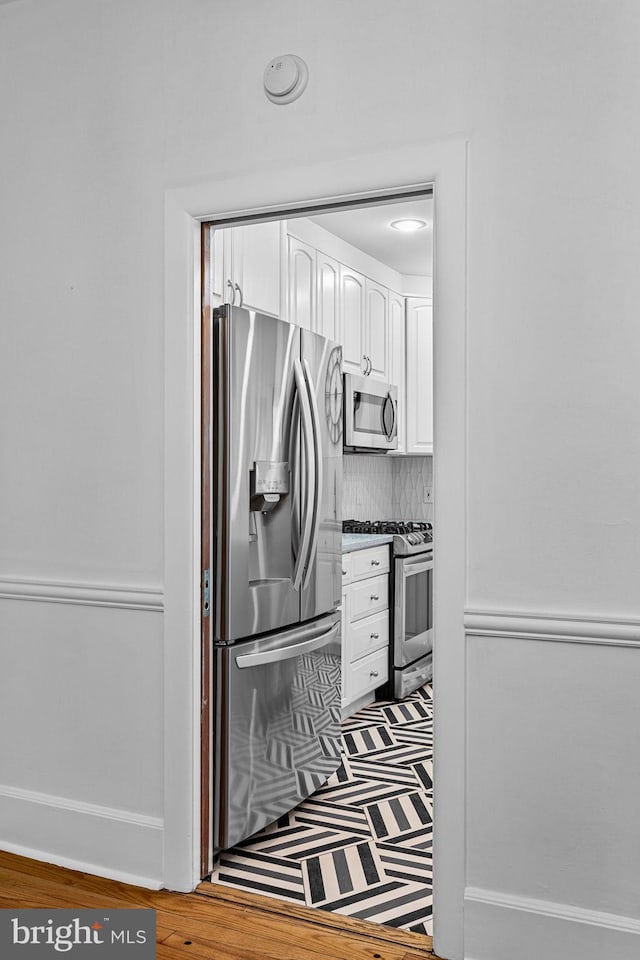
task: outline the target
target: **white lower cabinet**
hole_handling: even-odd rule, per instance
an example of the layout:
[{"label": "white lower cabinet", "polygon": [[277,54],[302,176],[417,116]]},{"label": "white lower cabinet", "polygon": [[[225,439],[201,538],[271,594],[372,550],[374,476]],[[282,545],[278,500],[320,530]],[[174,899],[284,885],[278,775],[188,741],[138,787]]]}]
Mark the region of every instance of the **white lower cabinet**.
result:
[{"label": "white lower cabinet", "polygon": [[362,658],[352,663],[349,675],[348,698],[350,704],[356,704],[354,711],[359,708],[358,701],[365,695],[371,693],[379,686],[388,680],[388,646]]},{"label": "white lower cabinet", "polygon": [[364,549],[343,555],[342,624],[342,716],[348,716],[373,699],[375,690],[388,681],[389,661],[389,546],[383,546]]},{"label": "white lower cabinet", "polygon": [[388,608],[384,611],[361,620],[350,623],[350,636],[349,640],[351,657],[355,660],[368,654],[383,646],[387,646],[389,638],[389,619]]}]

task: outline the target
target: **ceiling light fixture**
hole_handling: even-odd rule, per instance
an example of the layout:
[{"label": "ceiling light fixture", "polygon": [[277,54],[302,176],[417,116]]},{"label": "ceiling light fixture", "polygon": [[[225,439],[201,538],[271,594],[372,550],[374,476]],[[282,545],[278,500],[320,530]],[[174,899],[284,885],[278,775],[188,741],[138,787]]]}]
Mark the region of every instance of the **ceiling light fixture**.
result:
[{"label": "ceiling light fixture", "polygon": [[402,232],[415,232],[427,226],[425,221],[417,219],[400,219],[390,223],[390,226],[395,229]]}]

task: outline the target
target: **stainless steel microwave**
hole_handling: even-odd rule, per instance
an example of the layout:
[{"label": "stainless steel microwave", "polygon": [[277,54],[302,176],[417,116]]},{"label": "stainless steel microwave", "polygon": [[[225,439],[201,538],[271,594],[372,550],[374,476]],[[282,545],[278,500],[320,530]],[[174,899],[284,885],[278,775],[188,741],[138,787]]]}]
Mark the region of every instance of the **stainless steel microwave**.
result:
[{"label": "stainless steel microwave", "polygon": [[397,449],[397,387],[371,378],[349,374],[344,374],[344,449],[348,452],[369,452],[382,453]]}]

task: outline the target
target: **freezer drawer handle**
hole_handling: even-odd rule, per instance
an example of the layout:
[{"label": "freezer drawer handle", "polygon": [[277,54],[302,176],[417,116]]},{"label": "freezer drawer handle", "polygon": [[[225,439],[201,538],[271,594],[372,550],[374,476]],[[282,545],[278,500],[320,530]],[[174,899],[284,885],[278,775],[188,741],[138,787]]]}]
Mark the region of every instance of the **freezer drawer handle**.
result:
[{"label": "freezer drawer handle", "polygon": [[241,655],[236,658],[236,665],[241,669],[282,661],[300,656],[301,654],[310,652],[326,644],[328,638],[337,633],[340,623],[338,622],[320,635],[290,646],[249,654]]}]

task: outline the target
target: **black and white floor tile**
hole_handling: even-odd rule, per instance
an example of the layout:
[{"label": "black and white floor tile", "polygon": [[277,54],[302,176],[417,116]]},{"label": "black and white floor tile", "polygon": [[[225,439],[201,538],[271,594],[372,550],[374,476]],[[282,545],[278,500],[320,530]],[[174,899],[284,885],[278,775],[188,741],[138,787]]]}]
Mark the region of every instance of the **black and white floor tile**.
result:
[{"label": "black and white floor tile", "polygon": [[249,839],[221,855],[211,878],[212,882],[236,887],[310,906],[421,933],[432,934],[432,787],[433,713],[431,685],[427,685],[402,702],[377,702],[366,707],[342,723],[343,756],[340,768],[308,800]]}]

